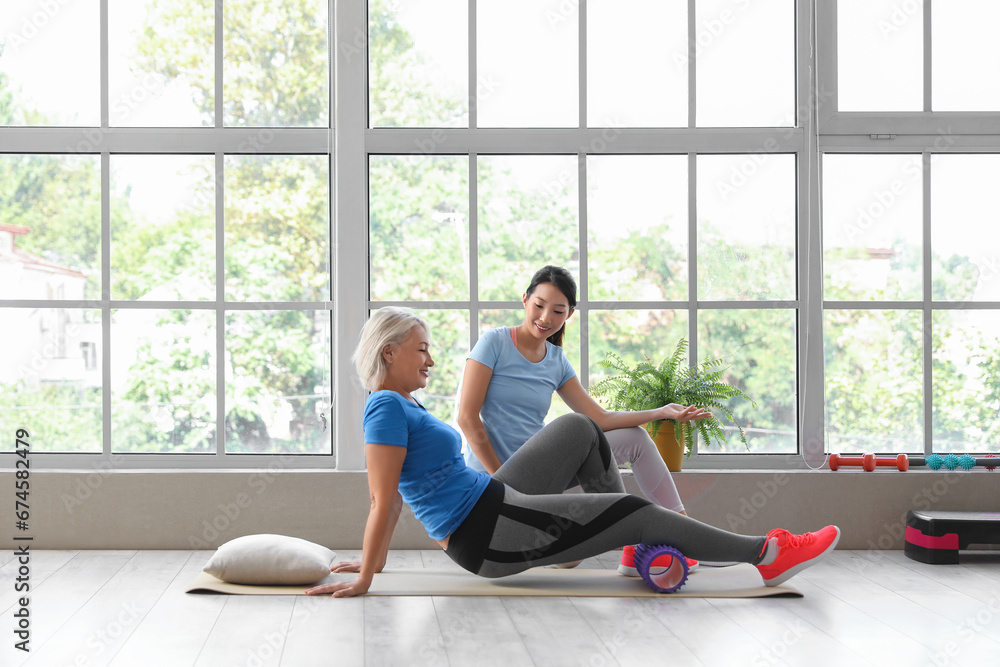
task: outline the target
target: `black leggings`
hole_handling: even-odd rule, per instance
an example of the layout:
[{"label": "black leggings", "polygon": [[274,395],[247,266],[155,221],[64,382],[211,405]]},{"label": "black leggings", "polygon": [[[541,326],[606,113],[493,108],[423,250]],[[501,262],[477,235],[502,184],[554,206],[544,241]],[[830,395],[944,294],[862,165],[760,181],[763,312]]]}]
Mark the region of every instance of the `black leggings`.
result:
[{"label": "black leggings", "polygon": [[[717,561],[759,562],[766,538],[743,536],[721,530],[625,493],[614,456],[601,429],[589,418],[575,413],[558,418],[534,435],[498,470],[474,508],[450,538],[446,553],[465,570],[489,578],[507,576],[533,567],[578,560],[632,544],[670,544],[690,558]],[[586,493],[561,493],[575,481]]]}]

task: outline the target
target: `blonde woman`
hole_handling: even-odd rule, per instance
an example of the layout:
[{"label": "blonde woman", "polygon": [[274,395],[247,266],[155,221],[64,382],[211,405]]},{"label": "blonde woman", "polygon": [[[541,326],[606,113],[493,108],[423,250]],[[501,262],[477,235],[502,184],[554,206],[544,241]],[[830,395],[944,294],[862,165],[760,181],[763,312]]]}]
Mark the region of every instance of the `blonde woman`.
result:
[{"label": "blonde woman", "polygon": [[[362,381],[371,392],[366,404],[364,426],[371,504],[365,530],[361,560],[336,563],[331,571],[358,573],[353,581],[327,584],[309,589],[308,594],[342,597],[366,594],[376,573],[385,566],[389,543],[404,501],[429,533],[455,562],[472,573],[486,577],[504,577],[533,567],[581,559],[634,543],[668,544],[693,557],[754,563],[767,585],[778,585],[833,550],[841,533],[835,525],[801,535],[774,529],[765,536],[741,536],[702,523],[626,493],[603,431],[588,417],[577,414],[562,416],[536,434],[492,476],[469,468],[461,456],[461,435],[426,411],[413,394],[426,386],[434,364],[428,325],[409,309],[389,307],[376,311],[364,327],[354,360]],[[560,493],[575,478],[587,493],[569,495]]]}]

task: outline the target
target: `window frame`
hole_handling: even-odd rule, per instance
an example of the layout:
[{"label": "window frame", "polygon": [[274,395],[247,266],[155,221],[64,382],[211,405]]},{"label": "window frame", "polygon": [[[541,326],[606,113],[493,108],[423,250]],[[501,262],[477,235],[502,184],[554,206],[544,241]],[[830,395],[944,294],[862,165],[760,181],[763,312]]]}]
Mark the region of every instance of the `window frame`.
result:
[{"label": "window frame", "polygon": [[[688,128],[612,128],[587,126],[587,39],[586,0],[579,2],[579,119],[577,128],[542,129],[538,128],[477,128],[476,101],[476,0],[469,0],[469,128],[369,127],[365,109],[363,154],[351,164],[361,167],[357,172],[339,175],[341,185],[350,180],[352,191],[367,191],[368,155],[456,155],[469,157],[469,223],[470,299],[455,301],[366,301],[366,310],[393,305],[417,308],[465,311],[470,320],[470,349],[478,339],[478,311],[489,309],[521,309],[520,301],[481,301],[477,299],[478,250],[477,246],[476,161],[479,155],[576,155],[579,167],[579,239],[581,296],[569,335],[580,336],[581,367],[576,370],[583,385],[588,386],[589,314],[592,310],[614,310],[683,308],[689,312],[688,336],[691,359],[697,359],[697,310],[765,308],[791,308],[796,310],[796,370],[799,446],[822,457],[823,417],[822,374],[806,373],[803,358],[823,366],[822,313],[818,306],[822,288],[821,244],[808,245],[811,223],[818,232],[818,197],[811,196],[818,184],[810,102],[812,95],[810,39],[812,14],[808,0],[795,0],[796,122],[794,127],[754,128],[694,128],[697,95],[695,57],[688,60]],[[795,155],[797,298],[785,301],[698,301],[695,294],[696,256],[689,264],[689,291],[686,301],[587,301],[586,161],[588,155],[639,155],[656,154],[687,155],[689,170],[688,195],[689,246],[697,249],[696,159],[699,154],[750,154],[783,153]],[[752,469],[807,467],[801,454],[699,454],[696,450],[685,463],[685,468]],[[687,0],[689,44],[693,44],[697,33],[695,0]],[[354,288],[368,295],[368,283],[357,279]],[[350,415],[340,413],[338,423],[344,425]],[[349,333],[356,338],[360,325]]]},{"label": "window frame", "polygon": [[[335,304],[333,288],[334,248],[334,210],[336,205],[331,186],[326,265],[331,273],[329,300],[302,302],[287,301],[241,302],[225,300],[224,233],[225,197],[224,163],[226,155],[327,155],[331,184],[333,176],[333,113],[326,127],[227,127],[223,125],[223,11],[214,12],[215,123],[213,127],[159,127],[145,128],[110,126],[108,23],[108,0],[100,1],[100,51],[101,123],[99,127],[34,126],[24,127],[0,127],[0,142],[4,154],[79,154],[100,156],[101,177],[101,298],[84,300],[0,300],[0,308],[85,308],[101,311],[102,443],[101,452],[32,452],[34,466],[60,470],[89,468],[102,475],[112,470],[171,469],[218,470],[222,469],[269,470],[329,468],[337,456],[338,441],[333,437],[337,425],[330,425],[331,453],[230,453],[225,451],[225,364],[216,362],[216,449],[214,453],[144,453],[111,450],[111,312],[117,310],[158,309],[209,310],[216,314],[216,360],[225,359],[225,322],[228,312],[274,310],[326,311],[330,318],[330,337],[334,337]],[[132,301],[111,298],[110,245],[110,156],[125,154],[212,155],[215,163],[215,257],[216,293],[213,301]],[[13,469],[18,455],[0,451],[0,469]],[[333,44],[334,3],[327,1],[328,17],[327,40]],[[336,361],[331,354],[329,373],[334,380]],[[328,48],[328,67],[333,75],[332,48]],[[335,93],[331,86],[329,93],[330,109],[334,108]],[[31,433],[30,422],[22,426]]]},{"label": "window frame", "polygon": [[[563,129],[478,129],[476,121],[476,0],[469,0],[469,129],[368,127],[368,4],[328,0],[330,126],[307,128],[254,128],[222,127],[222,13],[215,16],[216,121],[212,128],[130,128],[109,126],[108,71],[108,1],[100,2],[101,127],[2,127],[0,133],[4,153],[60,154],[88,141],[102,162],[102,299],[79,301],[0,301],[0,308],[89,308],[102,310],[102,349],[109,350],[111,310],[138,306],[108,298],[110,282],[109,193],[110,155],[122,153],[212,154],[216,160],[217,300],[210,302],[143,302],[141,307],[215,310],[218,359],[223,355],[225,312],[276,307],[275,303],[230,303],[224,301],[222,165],[226,154],[242,154],[268,131],[267,155],[319,154],[329,158],[331,208],[328,261],[332,294],[330,301],[280,304],[282,308],[329,311],[331,319],[332,441],[337,471],[365,470],[361,419],[366,395],[352,376],[351,352],[371,309],[395,303],[368,299],[368,157],[375,154],[468,155],[473,176],[478,154],[576,154],[585,180],[587,154],[686,154],[690,163],[689,216],[696,220],[696,154],[782,152],[796,155],[796,299],[782,302],[698,302],[692,290],[686,302],[581,302],[577,321],[582,359],[587,359],[590,310],[676,307],[690,308],[689,333],[692,357],[697,358],[697,309],[702,308],[780,307],[796,309],[796,368],[799,453],[785,455],[761,454],[693,455],[686,465],[692,469],[799,469],[821,467],[825,451],[823,315],[827,308],[887,308],[896,302],[823,302],[820,169],[823,153],[939,153],[1000,152],[1000,113],[930,112],[930,0],[925,0],[924,112],[837,112],[836,2],[795,0],[795,127],[786,128],[694,128],[696,96],[695,58],[689,58],[688,128],[587,128],[586,0],[579,0],[579,127]],[[34,453],[44,468],[201,469],[331,468],[333,455],[227,454],[224,450],[225,385],[221,363],[218,369],[218,443],[215,455],[112,453],[110,419],[110,355],[102,356],[104,437],[102,453]],[[474,324],[481,309],[521,307],[519,301],[478,301],[474,297],[466,302],[408,302],[400,305],[467,310]],[[930,275],[929,248],[924,248],[925,322],[936,308],[996,309],[1000,303],[954,304],[928,301]],[[930,331],[925,326],[924,393],[930,398]],[[696,43],[695,0],[687,0],[689,43]],[[924,172],[924,235],[930,235],[928,173]],[[580,250],[586,267],[586,206],[581,207]],[[931,403],[925,400],[925,450],[931,448]],[[0,467],[13,469],[16,454],[0,452]],[[585,385],[590,371],[584,362],[577,371]],[[477,210],[473,189],[469,222],[474,222]],[[473,288],[476,280],[476,252],[471,252]],[[691,224],[689,243],[696,249],[696,227]],[[470,326],[470,347],[477,339],[477,326]]]},{"label": "window frame", "polygon": [[[922,295],[921,300],[903,301],[857,301],[823,300],[822,310],[870,310],[901,309],[922,311],[923,455],[933,454],[933,371],[932,324],[934,310],[1000,310],[1000,302],[983,301],[963,302],[932,300],[931,223],[931,172],[928,168],[932,156],[938,154],[1000,153],[1000,112],[932,112],[932,0],[923,0],[923,112],[843,112],[838,110],[837,31],[837,2],[816,2],[817,18],[814,37],[817,45],[819,97],[821,103],[817,110],[818,161],[826,154],[918,154],[921,159],[923,260]],[[825,387],[821,385],[819,389],[822,396]]]}]

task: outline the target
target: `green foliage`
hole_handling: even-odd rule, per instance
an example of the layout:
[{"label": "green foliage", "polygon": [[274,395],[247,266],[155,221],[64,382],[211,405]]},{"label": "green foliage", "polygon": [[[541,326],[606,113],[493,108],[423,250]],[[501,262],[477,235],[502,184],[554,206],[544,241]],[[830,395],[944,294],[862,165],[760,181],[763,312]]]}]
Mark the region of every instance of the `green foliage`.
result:
[{"label": "green foliage", "polygon": [[[633,229],[624,237],[611,242],[594,238],[593,231],[588,242],[588,265],[592,273],[590,284],[591,300],[611,300],[637,298],[641,288],[648,285],[659,291],[658,297],[668,301],[687,298],[686,256],[671,242],[671,226],[667,221],[657,224],[652,224],[641,230]],[[594,271],[600,275],[600,280],[593,277]],[[610,277],[614,273],[625,274],[620,276]]]},{"label": "green foliage", "polygon": [[[394,4],[381,0],[372,0],[368,3],[369,31],[368,39],[369,69],[369,122],[372,127],[434,126],[451,125],[466,113],[467,105],[463,92],[449,90],[441,91],[439,85],[430,85],[434,74],[425,70],[425,62],[415,50],[412,36],[397,20]],[[353,56],[360,52],[356,45],[348,44],[341,47],[342,54]]]},{"label": "green foliage", "polygon": [[84,298],[100,298],[100,175],[99,158],[95,156],[75,156],[11,154],[0,156],[0,222],[30,227],[30,232],[17,238],[17,247],[87,275]]},{"label": "green foliage", "polygon": [[[677,344],[672,354],[657,365],[648,359],[633,365],[628,364],[612,351],[599,365],[617,371],[617,375],[602,379],[590,388],[591,395],[608,398],[610,410],[619,411],[641,411],[655,409],[671,403],[696,406],[720,412],[738,427],[741,442],[748,447],[743,429],[726,402],[736,398],[746,399],[756,408],[756,403],[742,391],[724,380],[725,367],[722,359],[709,360],[693,366],[687,364],[687,341],[683,337]],[[688,457],[693,450],[694,432],[700,434],[707,445],[726,442],[726,437],[714,412],[711,418],[681,423],[674,431],[679,445],[683,436]],[[659,430],[660,422],[654,422],[649,430],[654,437]]]},{"label": "green foliage", "polygon": [[468,275],[468,204],[469,178],[468,159],[463,157],[371,156],[369,163],[369,233],[371,240],[371,264],[372,298],[379,300],[463,300],[469,298]]},{"label": "green foliage", "polygon": [[31,390],[26,383],[22,381],[8,384],[0,384],[0,430],[5,433],[13,433],[20,427],[31,432],[32,451],[100,453],[103,440],[102,397],[100,388],[52,384],[43,384]]},{"label": "green foliage", "polygon": [[[293,399],[290,440],[265,439],[264,417],[284,397],[310,397],[329,384],[329,344],[320,313],[263,309],[251,314],[226,313],[225,359],[213,359],[214,347],[200,345],[195,311],[165,311],[148,326],[155,339],[139,341],[113,412],[114,446],[132,451],[215,451],[216,363],[225,366],[227,448],[231,451],[315,451],[318,398]],[[226,275],[216,277],[214,214],[188,210],[159,225],[148,225],[123,193],[111,192],[112,297],[139,300],[183,276],[212,287],[225,279],[228,299],[259,301],[320,301],[328,299],[329,176],[326,156],[258,157],[243,155],[226,157]],[[469,173],[467,156],[371,156],[369,173],[372,298],[413,302],[469,300]],[[306,0],[266,4],[243,1],[226,4],[225,125],[325,125],[328,121],[327,27],[322,2]],[[923,324],[907,316],[872,317],[859,310],[826,312],[826,430],[841,437],[922,438],[922,373]],[[576,178],[525,188],[516,172],[487,157],[477,162],[479,300],[516,300],[532,272],[545,263],[579,265]],[[737,348],[749,350],[723,369],[717,360],[696,368],[739,394],[652,401],[702,405],[739,424],[794,434],[796,422],[796,335],[793,309],[701,310],[698,322],[699,351],[714,360]],[[17,245],[88,275],[86,298],[100,298],[100,159],[92,155],[0,157],[0,221],[32,227]],[[935,317],[932,346],[935,449],[976,443],[1000,452],[1000,340],[958,332]],[[388,0],[369,3],[370,123],[375,126],[459,124],[467,109],[466,91],[440,90]],[[188,90],[207,127],[215,123],[214,11],[223,5],[202,0],[155,0],[132,65]],[[3,377],[0,415],[16,427],[33,426],[54,449],[99,451],[101,441],[100,388],[45,385],[35,389]],[[786,287],[794,285],[794,256],[787,246],[753,247],[735,242],[703,220],[699,222],[699,299],[709,281],[729,299],[789,298]],[[663,300],[687,299],[686,256],[668,243],[668,221],[588,249],[590,270],[606,276],[606,266],[619,267],[620,281],[587,296],[592,300],[621,298],[613,287],[631,280],[661,288]],[[684,309],[642,311],[589,311],[590,353],[606,370],[638,370],[643,351],[672,360],[666,345],[687,331]],[[427,405],[448,422],[470,338],[466,309],[423,311],[432,319],[437,361]],[[932,257],[933,298],[969,300],[978,276],[967,256]],[[870,298],[899,298],[922,273],[922,249],[894,243],[900,249],[885,289]],[[48,125],[38,112],[20,106],[5,74],[0,73],[0,126]],[[854,300],[849,285],[829,284],[826,299]],[[266,151],[268,133],[264,129],[242,153]],[[723,431],[714,418],[704,441],[721,444]],[[215,202],[212,166],[203,180],[208,201]],[[352,43],[344,43],[338,57],[361,57]],[[831,266],[858,259],[830,255]],[[682,356],[675,366],[678,373],[690,371]],[[749,394],[755,401],[722,403]]]},{"label": "green foliage", "polygon": [[[328,46],[327,41],[326,3],[315,0],[283,0],[277,3],[262,3],[251,0],[227,0],[224,6],[225,87],[223,105],[225,124],[232,126],[325,126],[328,121],[329,95],[327,71]],[[168,82],[179,81],[188,87],[196,107],[201,111],[204,125],[214,125],[215,95],[214,41],[215,10],[224,8],[222,3],[202,0],[173,1],[153,0],[138,46],[136,65],[138,70],[161,76]]]}]

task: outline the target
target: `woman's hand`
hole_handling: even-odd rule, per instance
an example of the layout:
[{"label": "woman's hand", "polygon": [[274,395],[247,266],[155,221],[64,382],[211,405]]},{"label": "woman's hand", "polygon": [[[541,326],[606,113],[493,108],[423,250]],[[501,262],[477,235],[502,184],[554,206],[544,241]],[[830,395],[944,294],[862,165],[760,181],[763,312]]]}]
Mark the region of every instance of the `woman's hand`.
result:
[{"label": "woman's hand", "polygon": [[679,422],[684,422],[698,420],[713,417],[711,412],[693,405],[685,407],[675,403],[671,403],[659,409],[662,414],[661,419],[670,419]]},{"label": "woman's hand", "polygon": [[331,566],[331,572],[336,573],[359,573],[361,570],[362,562],[358,560],[356,561],[344,561],[338,562]]},{"label": "woman's hand", "polygon": [[371,582],[358,578],[351,582],[336,582],[313,587],[304,591],[308,595],[330,595],[333,597],[350,597],[362,595],[366,593],[370,587]]}]

